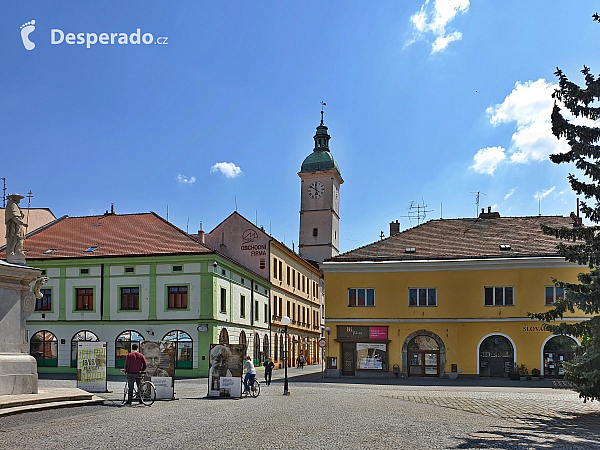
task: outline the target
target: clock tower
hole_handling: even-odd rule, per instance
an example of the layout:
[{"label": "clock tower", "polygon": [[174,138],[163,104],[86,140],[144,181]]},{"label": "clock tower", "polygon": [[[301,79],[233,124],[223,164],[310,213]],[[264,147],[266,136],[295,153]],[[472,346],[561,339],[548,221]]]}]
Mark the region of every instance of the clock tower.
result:
[{"label": "clock tower", "polygon": [[314,137],[314,150],[304,161],[298,174],[301,179],[301,201],[299,246],[299,255],[305,259],[320,262],[337,255],[339,251],[339,190],[343,180],[338,166],[331,154],[329,147],[330,136],[327,129],[323,122],[323,111],[321,111],[321,121]]}]

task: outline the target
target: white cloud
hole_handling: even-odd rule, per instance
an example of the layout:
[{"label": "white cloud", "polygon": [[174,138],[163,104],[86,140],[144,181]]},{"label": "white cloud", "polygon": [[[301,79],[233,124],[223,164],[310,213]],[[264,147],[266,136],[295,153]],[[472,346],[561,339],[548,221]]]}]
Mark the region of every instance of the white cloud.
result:
[{"label": "white cloud", "polygon": [[511,196],[512,197],[518,187],[514,187],[516,188],[512,188],[504,197],[504,201],[508,200]]},{"label": "white cloud", "polygon": [[493,175],[498,165],[506,159],[505,149],[501,147],[487,147],[479,150],[474,156],[474,164],[470,167],[479,173],[485,173],[491,175]]},{"label": "white cloud", "polygon": [[220,172],[228,178],[234,178],[238,176],[243,174],[241,168],[237,166],[233,163],[219,162],[212,166],[210,170],[211,173],[216,172]]},{"label": "white cloud", "polygon": [[490,207],[492,211],[496,211],[498,210],[498,206],[500,206],[496,203],[494,204],[490,206],[492,207]]},{"label": "white cloud", "polygon": [[419,40],[425,39],[429,34],[434,40],[431,46],[431,54],[444,51],[450,43],[462,39],[462,34],[458,31],[453,31],[447,34],[446,26],[459,14],[463,14],[467,12],[470,4],[470,0],[432,0],[426,0],[418,12],[411,16],[410,20],[414,29],[413,37],[404,45],[406,47]]},{"label": "white cloud", "polygon": [[196,179],[197,178],[193,176],[188,179],[186,176],[179,173],[178,174],[176,178],[176,179],[179,183],[186,184],[191,184],[195,183]]},{"label": "white cloud", "polygon": [[543,199],[553,192],[556,188],[556,186],[552,186],[554,187],[545,190],[541,192],[537,192],[534,194],[534,198],[537,200],[539,200]]}]

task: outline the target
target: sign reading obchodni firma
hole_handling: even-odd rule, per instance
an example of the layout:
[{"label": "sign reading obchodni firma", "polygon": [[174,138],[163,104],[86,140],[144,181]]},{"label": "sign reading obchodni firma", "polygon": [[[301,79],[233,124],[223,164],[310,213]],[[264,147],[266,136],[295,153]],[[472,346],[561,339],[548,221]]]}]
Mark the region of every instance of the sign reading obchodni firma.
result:
[{"label": "sign reading obchodni firma", "polygon": [[259,264],[260,269],[264,269],[266,265],[267,249],[267,244],[264,244],[256,242],[259,238],[258,234],[255,230],[251,229],[246,229],[242,234],[242,244],[240,250],[243,252],[249,253],[251,257],[256,257],[260,258]]},{"label": "sign reading obchodni firma", "polygon": [[342,375],[354,375],[356,370],[375,370],[388,371],[388,326],[337,326],[337,341],[342,342]]}]

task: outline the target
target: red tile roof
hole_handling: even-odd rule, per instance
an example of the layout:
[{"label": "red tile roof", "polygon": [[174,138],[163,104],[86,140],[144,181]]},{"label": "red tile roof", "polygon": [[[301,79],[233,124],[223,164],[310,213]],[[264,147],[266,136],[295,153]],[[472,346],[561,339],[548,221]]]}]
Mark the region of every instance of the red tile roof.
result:
[{"label": "red tile roof", "polygon": [[[45,259],[143,255],[191,253],[215,253],[211,249],[197,241],[180,229],[151,212],[136,214],[108,214],[97,216],[75,217],[65,217],[51,223],[33,233],[25,239],[26,259]],[[99,247],[90,253],[84,251],[91,247]],[[0,253],[0,258],[5,258],[5,250]],[[50,249],[57,249],[53,253],[45,254]]]},{"label": "red tile roof", "polygon": [[[390,237],[339,255],[328,260],[335,262],[406,260],[424,260],[475,258],[520,257],[533,256],[558,256],[556,247],[558,239],[544,234],[541,229],[542,224],[554,227],[573,227],[572,219],[560,216],[536,216],[534,217],[505,217],[458,219],[442,219],[430,221]],[[501,245],[510,245],[510,250],[501,250]],[[406,251],[414,248],[414,252]]]}]

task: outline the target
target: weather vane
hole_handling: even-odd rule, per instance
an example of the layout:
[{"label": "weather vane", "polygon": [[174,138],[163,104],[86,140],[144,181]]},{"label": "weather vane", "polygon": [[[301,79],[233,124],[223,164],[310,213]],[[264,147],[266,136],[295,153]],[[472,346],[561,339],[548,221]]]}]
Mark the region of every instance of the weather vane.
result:
[{"label": "weather vane", "polygon": [[322,101],[320,102],[321,106],[321,124],[323,124],[324,107],[325,105],[326,107],[326,103]]}]

